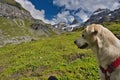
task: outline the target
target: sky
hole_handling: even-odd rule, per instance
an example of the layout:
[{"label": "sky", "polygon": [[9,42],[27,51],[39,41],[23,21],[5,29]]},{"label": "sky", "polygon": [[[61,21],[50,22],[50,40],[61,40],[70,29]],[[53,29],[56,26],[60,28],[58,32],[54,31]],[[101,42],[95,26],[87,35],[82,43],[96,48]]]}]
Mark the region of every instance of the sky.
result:
[{"label": "sky", "polygon": [[28,11],[29,11],[33,18],[42,20],[44,22],[50,24],[56,24],[60,22],[63,22],[70,23],[75,19],[76,19],[80,22],[84,22],[91,16],[94,11],[100,8],[104,9],[108,8],[106,9],[114,10],[120,8],[120,0],[14,0],[19,3],[20,3],[22,7],[26,9]]}]

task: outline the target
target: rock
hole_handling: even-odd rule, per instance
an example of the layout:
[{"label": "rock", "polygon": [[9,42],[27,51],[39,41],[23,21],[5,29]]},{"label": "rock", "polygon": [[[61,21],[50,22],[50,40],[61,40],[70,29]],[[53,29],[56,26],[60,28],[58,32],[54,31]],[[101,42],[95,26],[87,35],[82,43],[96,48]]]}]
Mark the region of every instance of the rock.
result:
[{"label": "rock", "polygon": [[8,3],[10,2],[7,0],[0,0],[0,16],[1,20],[0,23],[1,21],[0,30],[0,46],[3,46],[9,44],[19,44],[25,42],[33,41],[39,39],[44,36],[45,37],[51,36],[54,32],[55,33],[52,27],[51,26],[51,25],[45,23],[41,20],[35,19],[30,15],[30,13],[21,7],[20,4],[17,3],[13,0],[9,1],[12,2],[13,3]]},{"label": "rock", "polygon": [[[39,23],[32,23],[30,27],[31,27],[32,30],[36,32],[39,36],[46,36],[47,37],[51,35],[51,32],[53,28],[51,27],[50,26],[50,25],[43,24]],[[53,33],[54,33],[54,32],[53,31]]]},{"label": "rock", "polygon": [[84,25],[88,25],[94,23],[101,23],[105,22],[114,21],[118,19],[120,19],[120,8],[113,11],[108,10],[110,9],[99,9],[94,12],[93,13],[89,19],[84,23]]},{"label": "rock", "polygon": [[0,14],[1,16],[14,19],[14,18],[18,18],[23,19],[32,18],[30,15],[30,13],[24,10],[21,10],[17,7],[13,6],[6,3],[0,3],[1,7],[0,5]]},{"label": "rock", "polygon": [[15,37],[14,37],[4,40],[4,45],[9,44],[19,44],[25,42],[29,42],[33,39],[31,37],[27,36],[17,36]]},{"label": "rock", "polygon": [[75,18],[70,25],[78,24],[79,23]]}]

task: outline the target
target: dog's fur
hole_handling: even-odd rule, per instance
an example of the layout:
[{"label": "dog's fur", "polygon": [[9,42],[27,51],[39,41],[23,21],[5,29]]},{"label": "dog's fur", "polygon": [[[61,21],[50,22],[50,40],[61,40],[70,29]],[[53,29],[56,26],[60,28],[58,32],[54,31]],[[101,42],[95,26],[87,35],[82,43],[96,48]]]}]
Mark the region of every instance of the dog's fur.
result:
[{"label": "dog's fur", "polygon": [[[92,24],[88,26],[84,29],[84,30],[82,34],[81,38],[78,39],[73,42],[78,46],[78,47],[83,49],[88,47],[92,49],[96,56],[98,61],[98,64],[102,66],[105,70],[109,64],[110,65],[115,59],[116,61],[116,58],[120,57],[120,40],[115,37],[111,31],[110,31],[106,28],[99,24]],[[111,73],[110,80],[120,80],[120,66],[116,68],[114,72]],[[102,80],[105,80],[105,76],[104,75],[101,71],[100,69],[100,76]]]}]

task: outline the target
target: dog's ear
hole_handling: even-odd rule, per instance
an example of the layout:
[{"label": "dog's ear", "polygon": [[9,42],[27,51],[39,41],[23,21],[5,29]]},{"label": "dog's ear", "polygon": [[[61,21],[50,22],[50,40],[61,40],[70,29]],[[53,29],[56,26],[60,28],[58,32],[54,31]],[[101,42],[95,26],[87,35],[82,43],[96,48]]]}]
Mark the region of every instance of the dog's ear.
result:
[{"label": "dog's ear", "polygon": [[95,35],[99,32],[96,30],[90,33],[93,35]]},{"label": "dog's ear", "polygon": [[101,25],[97,24],[92,24],[91,27],[91,34],[93,35],[97,35],[99,31],[100,33],[101,30]]},{"label": "dog's ear", "polygon": [[97,36],[97,40],[96,38],[98,48],[102,48],[102,42],[101,41]]}]

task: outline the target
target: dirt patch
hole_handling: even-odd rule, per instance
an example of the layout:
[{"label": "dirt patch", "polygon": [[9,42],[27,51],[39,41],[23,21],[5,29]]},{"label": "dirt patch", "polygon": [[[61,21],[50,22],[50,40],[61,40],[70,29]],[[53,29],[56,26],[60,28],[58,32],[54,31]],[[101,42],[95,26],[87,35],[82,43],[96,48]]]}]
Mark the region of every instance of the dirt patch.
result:
[{"label": "dirt patch", "polygon": [[32,66],[32,68],[27,68],[27,70],[20,70],[12,74],[11,77],[12,78],[16,80],[17,80],[21,77],[38,77],[42,76],[42,72],[46,69],[48,68],[44,66],[38,68],[36,67],[34,70]]},{"label": "dirt patch", "polygon": [[0,66],[0,73],[2,73],[5,69],[5,67],[4,66]]},{"label": "dirt patch", "polygon": [[84,55],[86,54],[78,53],[77,53],[75,54],[63,55],[63,59],[69,60],[73,61],[77,59],[81,59],[86,56]]}]

